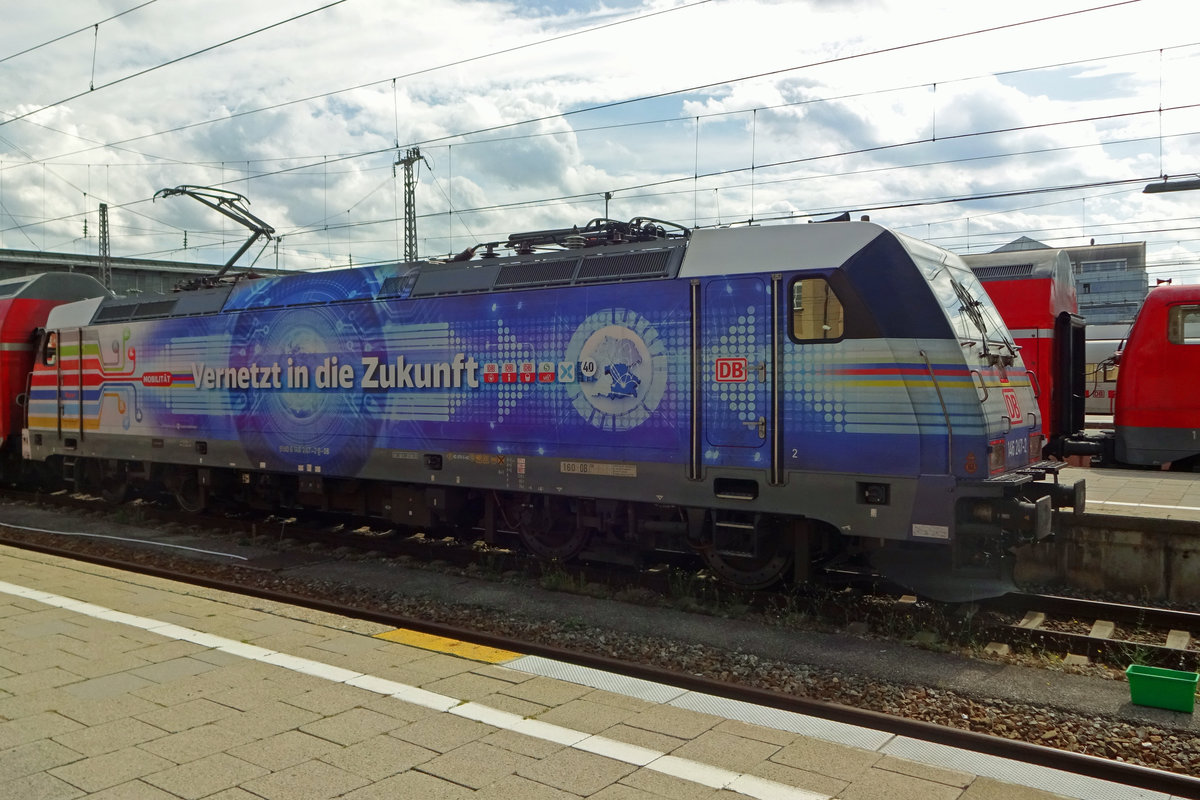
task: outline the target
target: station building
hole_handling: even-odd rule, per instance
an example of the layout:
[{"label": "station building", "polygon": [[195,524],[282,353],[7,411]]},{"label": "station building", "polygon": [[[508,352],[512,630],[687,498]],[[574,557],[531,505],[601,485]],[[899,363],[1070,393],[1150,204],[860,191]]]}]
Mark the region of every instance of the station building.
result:
[{"label": "station building", "polygon": [[[110,257],[109,262],[112,279],[110,288],[118,295],[135,295],[141,293],[169,293],[181,284],[216,275],[223,265],[115,257]],[[0,249],[0,279],[4,279],[48,272],[77,272],[101,279],[101,257],[90,255],[6,249]],[[273,275],[282,272],[272,269],[255,267],[253,271],[259,275]],[[247,267],[233,266],[226,274],[235,274],[247,271]]]}]

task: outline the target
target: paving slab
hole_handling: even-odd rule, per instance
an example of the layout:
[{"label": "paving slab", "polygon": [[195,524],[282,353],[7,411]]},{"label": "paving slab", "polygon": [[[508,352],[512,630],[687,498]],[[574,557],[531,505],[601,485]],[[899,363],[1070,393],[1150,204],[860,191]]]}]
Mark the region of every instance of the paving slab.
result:
[{"label": "paving slab", "polygon": [[371,783],[365,778],[318,760],[313,760],[242,783],[246,790],[269,800],[332,800]]},{"label": "paving slab", "polygon": [[392,716],[361,707],[354,707],[343,712],[303,725],[300,730],[311,735],[342,746],[356,744],[379,734],[385,734],[404,726],[406,723]]},{"label": "paving slab", "polygon": [[170,794],[170,796],[194,800],[208,797],[224,790],[235,788],[250,780],[268,774],[269,770],[226,753],[221,752],[143,777],[142,781]]},{"label": "paving slab", "polygon": [[50,774],[88,793],[93,793],[176,766],[171,761],[136,747],[127,747],[117,751],[79,760],[66,765],[49,770]]},{"label": "paving slab", "polygon": [[856,781],[884,757],[878,753],[859,749],[831,742],[804,737],[777,751],[770,760],[785,765],[850,782]]},{"label": "paving slab", "polygon": [[352,745],[333,749],[321,757],[322,761],[374,781],[379,781],[421,765],[437,757],[439,753],[387,735],[378,735]]},{"label": "paving slab", "polygon": [[[402,798],[501,800],[734,800],[876,800],[1046,800],[1043,785],[1013,787],[956,767],[954,749],[925,747],[895,737],[530,657],[492,663],[394,641],[385,627],[292,607],[0,549],[0,687],[0,747],[0,798],[98,797],[104,800],[296,800]],[[88,646],[98,655],[104,674],[73,672]]]},{"label": "paving slab", "polygon": [[715,730],[709,730],[674,750],[671,754],[677,757],[688,759],[734,771],[752,773],[757,765],[768,760],[782,749],[779,745],[720,732]]},{"label": "paving slab", "polygon": [[392,731],[390,734],[400,739],[439,753],[444,753],[493,733],[497,729],[479,722],[445,714],[428,717]]},{"label": "paving slab", "polygon": [[600,756],[568,748],[563,748],[519,771],[518,775],[546,785],[585,797],[595,793],[636,771],[637,767]]},{"label": "paving slab", "polygon": [[421,765],[420,771],[472,789],[481,789],[541,762],[536,759],[481,741],[473,741],[437,756]]},{"label": "paving slab", "polygon": [[82,727],[76,730],[54,736],[52,740],[86,756],[95,756],[133,746],[162,737],[164,733],[163,729],[139,720],[127,717],[89,727]]},{"label": "paving slab", "polygon": [[39,739],[4,750],[0,762],[0,786],[4,786],[9,782],[81,760],[85,756],[77,751],[49,739]]}]

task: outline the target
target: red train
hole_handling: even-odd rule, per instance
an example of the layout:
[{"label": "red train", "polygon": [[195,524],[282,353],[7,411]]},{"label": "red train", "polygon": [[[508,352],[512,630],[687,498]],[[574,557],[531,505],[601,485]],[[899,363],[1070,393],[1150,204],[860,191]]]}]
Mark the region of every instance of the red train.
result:
[{"label": "red train", "polygon": [[1039,249],[964,256],[965,260],[985,287],[1010,330],[1034,382],[1044,441],[1049,446],[1058,439],[1084,428],[1084,382],[1085,320],[1079,315],[1072,266],[1064,250]]},{"label": "red train", "polygon": [[1200,373],[1200,285],[1160,286],[1150,291],[1115,362],[1120,369],[1112,411],[1112,429],[1085,430],[1085,401],[1094,379],[1085,374],[1086,348],[1084,321],[1078,314],[1073,273],[1066,253],[1049,249],[964,256],[985,287],[1022,349],[1022,356],[1030,372],[1035,374],[1045,439],[1044,455],[1055,458],[1089,454],[1098,466],[1166,467],[1187,471],[1200,467],[1200,398],[1195,391]]},{"label": "red train", "polygon": [[95,298],[108,292],[94,278],[80,273],[56,272],[0,280],[0,441],[1,475],[15,476],[32,467],[21,459],[21,449],[17,445],[24,422],[24,411],[28,398],[28,383],[35,359],[35,334],[45,323],[50,310],[58,305],[83,299]]},{"label": "red train", "polygon": [[1138,465],[1170,464],[1173,469],[1191,470],[1200,464],[1200,345],[1200,285],[1162,285],[1150,291],[1134,323],[1124,347],[1116,356],[1121,372],[1117,385],[1114,415],[1115,440],[1113,456],[1116,462]]}]

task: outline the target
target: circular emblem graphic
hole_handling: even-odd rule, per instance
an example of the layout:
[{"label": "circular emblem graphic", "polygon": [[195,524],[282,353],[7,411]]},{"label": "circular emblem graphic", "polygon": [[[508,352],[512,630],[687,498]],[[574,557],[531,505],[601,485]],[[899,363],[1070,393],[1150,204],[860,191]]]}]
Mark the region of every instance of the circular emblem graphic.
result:
[{"label": "circular emblem graphic", "polygon": [[[295,469],[296,464],[307,464],[328,475],[356,475],[369,457],[381,423],[377,415],[372,413],[362,392],[318,387],[319,370],[337,370],[337,364],[358,364],[371,332],[379,329],[369,305],[359,305],[341,313],[336,307],[318,305],[285,310],[232,315],[231,338],[230,367],[279,363],[282,372],[280,389],[230,394],[231,410],[238,416],[237,432],[252,463],[264,463],[271,469]],[[292,368],[306,368],[306,379],[300,382]]]},{"label": "circular emblem graphic", "polygon": [[576,331],[567,348],[567,359],[576,365],[576,381],[568,385],[568,394],[575,409],[591,424],[599,428],[617,431],[632,429],[645,421],[659,405],[667,385],[667,356],[662,339],[648,321],[634,312],[624,309],[608,309],[589,316]]}]

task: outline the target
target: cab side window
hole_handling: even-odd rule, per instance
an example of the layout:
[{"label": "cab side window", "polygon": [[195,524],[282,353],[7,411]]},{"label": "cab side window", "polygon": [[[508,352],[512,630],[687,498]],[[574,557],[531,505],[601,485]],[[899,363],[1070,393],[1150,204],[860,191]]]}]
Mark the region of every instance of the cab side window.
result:
[{"label": "cab side window", "polygon": [[790,331],[793,339],[799,342],[835,340],[843,337],[845,326],[844,307],[825,277],[815,276],[798,278],[791,283],[791,300]]},{"label": "cab side window", "polygon": [[53,332],[46,335],[44,342],[42,360],[44,365],[49,366],[55,365],[57,358],[57,352],[58,338],[57,333]]},{"label": "cab side window", "polygon": [[1176,306],[1169,309],[1168,316],[1168,339],[1170,343],[1194,345],[1200,344],[1200,305],[1188,305],[1186,306]]}]

